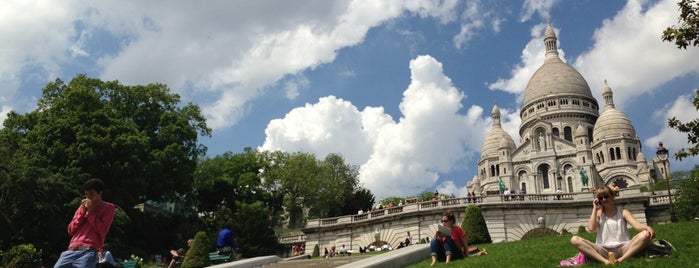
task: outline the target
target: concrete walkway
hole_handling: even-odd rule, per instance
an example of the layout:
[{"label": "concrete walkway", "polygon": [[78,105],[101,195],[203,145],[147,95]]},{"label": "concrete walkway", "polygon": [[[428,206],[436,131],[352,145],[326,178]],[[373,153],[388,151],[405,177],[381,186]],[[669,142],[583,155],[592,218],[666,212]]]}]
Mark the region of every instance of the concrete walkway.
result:
[{"label": "concrete walkway", "polygon": [[318,268],[323,268],[340,267],[344,268],[355,267],[380,267],[393,268],[404,267],[424,260],[429,258],[429,244],[419,244],[376,255],[358,254],[351,256],[326,259],[310,259],[304,256],[285,259],[282,259],[277,256],[263,256],[210,266],[213,268],[250,268],[257,267],[286,268],[303,268],[307,267]]}]

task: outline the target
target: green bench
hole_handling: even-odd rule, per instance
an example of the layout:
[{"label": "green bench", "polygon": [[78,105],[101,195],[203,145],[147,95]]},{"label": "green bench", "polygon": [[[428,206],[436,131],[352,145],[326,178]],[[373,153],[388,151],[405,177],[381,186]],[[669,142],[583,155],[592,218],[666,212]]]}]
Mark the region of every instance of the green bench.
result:
[{"label": "green bench", "polygon": [[220,254],[216,251],[217,252],[210,252],[209,255],[210,262],[215,264],[220,263],[228,262],[235,259],[233,257],[232,259],[232,254]]},{"label": "green bench", "polygon": [[139,261],[133,260],[127,260],[129,261],[124,261],[120,263],[121,267],[124,268],[135,268],[137,266],[138,262]]}]

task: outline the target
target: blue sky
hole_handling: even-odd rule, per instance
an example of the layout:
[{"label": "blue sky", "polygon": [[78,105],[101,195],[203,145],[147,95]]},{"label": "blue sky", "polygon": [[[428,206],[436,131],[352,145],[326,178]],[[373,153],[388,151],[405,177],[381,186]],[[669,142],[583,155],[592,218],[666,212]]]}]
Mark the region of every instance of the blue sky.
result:
[{"label": "blue sky", "polygon": [[[0,120],[12,109],[22,113],[34,110],[44,84],[57,78],[68,81],[81,72],[105,80],[118,80],[125,84],[165,83],[185,100],[201,106],[214,135],[201,140],[212,156],[228,151],[241,152],[244,147],[314,153],[319,159],[332,152],[343,155],[347,162],[360,166],[360,181],[378,197],[410,195],[434,190],[463,196],[465,184],[475,176],[481,143],[491,126],[490,112],[496,103],[503,114],[503,126],[519,144],[518,128],[522,93],[531,75],[544,62],[543,33],[548,20],[557,32],[561,57],[584,75],[599,103],[605,78],[614,92],[615,105],[630,118],[642,142],[644,155],[650,160],[661,140],[672,152],[687,145],[686,137],[666,126],[667,118],[674,116],[686,121],[699,117],[690,102],[699,82],[699,48],[680,50],[660,38],[663,29],[678,22],[676,0],[658,1],[566,1],[544,0],[510,1],[396,1],[88,1],[7,1],[0,3],[0,75]],[[670,163],[673,170],[689,169],[698,163],[696,157]]]}]

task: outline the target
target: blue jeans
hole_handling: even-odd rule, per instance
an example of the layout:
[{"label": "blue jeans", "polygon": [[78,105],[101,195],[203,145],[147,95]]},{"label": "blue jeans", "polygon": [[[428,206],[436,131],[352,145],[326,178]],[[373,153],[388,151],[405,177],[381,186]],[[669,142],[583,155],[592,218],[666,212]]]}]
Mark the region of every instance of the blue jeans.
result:
[{"label": "blue jeans", "polygon": [[54,268],[75,268],[73,267],[82,268],[92,268],[96,267],[98,261],[97,256],[97,250],[79,250],[73,251],[69,250],[62,252],[58,260],[54,266]]},{"label": "blue jeans", "polygon": [[447,236],[444,245],[441,244],[439,238],[434,238],[430,240],[430,248],[431,256],[437,256],[438,261],[446,261],[446,255],[452,255],[452,260],[459,259],[463,258],[461,251],[451,237]]}]

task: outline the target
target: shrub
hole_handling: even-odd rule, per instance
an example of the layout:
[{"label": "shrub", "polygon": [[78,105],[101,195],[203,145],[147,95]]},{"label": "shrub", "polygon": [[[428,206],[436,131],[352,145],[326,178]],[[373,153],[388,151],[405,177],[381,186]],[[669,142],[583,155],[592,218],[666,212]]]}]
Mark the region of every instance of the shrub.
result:
[{"label": "shrub", "polygon": [[581,225],[581,226],[578,227],[578,234],[582,234],[587,233],[586,227]]},{"label": "shrub", "polygon": [[466,210],[466,213],[463,221],[460,227],[466,231],[469,245],[473,244],[490,243],[492,242],[491,238],[489,234],[488,229],[483,216],[479,207],[475,205],[469,205]]},{"label": "shrub", "polygon": [[692,169],[689,177],[679,181],[679,186],[675,196],[676,216],[682,220],[692,220],[699,216],[699,164]]},{"label": "shrub", "polygon": [[210,265],[209,252],[207,246],[207,241],[209,241],[208,234],[207,236],[206,232],[200,231],[195,236],[194,241],[191,247],[187,252],[181,267],[184,268],[201,268],[206,267]]},{"label": "shrub", "polygon": [[312,252],[312,257],[316,257],[320,256],[320,249],[318,244],[317,243],[314,247],[313,254]]},{"label": "shrub", "polygon": [[567,235],[572,233],[571,232],[564,228],[561,230],[561,234],[563,235]]},{"label": "shrub", "polygon": [[21,244],[11,248],[8,252],[1,252],[2,258],[2,267],[11,268],[37,268],[41,267],[41,259],[42,251],[37,249],[31,244]]}]

